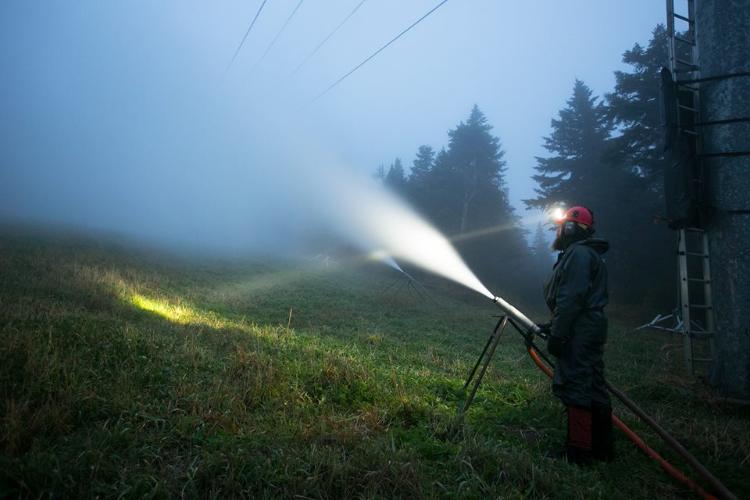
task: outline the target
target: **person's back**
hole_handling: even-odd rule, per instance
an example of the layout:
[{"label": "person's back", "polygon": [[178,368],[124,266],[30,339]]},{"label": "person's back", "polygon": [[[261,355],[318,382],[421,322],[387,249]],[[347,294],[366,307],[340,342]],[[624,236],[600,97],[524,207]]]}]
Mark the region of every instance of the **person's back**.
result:
[{"label": "person's back", "polygon": [[545,287],[545,300],[550,310],[554,310],[558,292],[559,282],[567,271],[569,278],[579,280],[581,284],[571,283],[571,288],[585,289],[585,294],[579,298],[586,302],[580,304],[583,309],[603,309],[608,303],[607,270],[602,255],[608,251],[610,245],[604,240],[590,237],[572,242],[559,254],[557,262],[553,268],[553,277]]}]

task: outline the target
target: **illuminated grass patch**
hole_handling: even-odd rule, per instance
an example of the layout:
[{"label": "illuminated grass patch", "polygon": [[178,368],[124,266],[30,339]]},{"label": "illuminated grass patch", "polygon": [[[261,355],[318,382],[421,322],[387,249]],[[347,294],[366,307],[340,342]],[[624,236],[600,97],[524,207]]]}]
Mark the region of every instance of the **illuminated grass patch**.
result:
[{"label": "illuminated grass patch", "polygon": [[178,300],[171,300],[164,298],[150,298],[140,293],[131,293],[127,302],[141,310],[152,313],[176,325],[181,325],[207,328],[218,331],[237,331],[259,337],[277,336],[279,330],[290,332],[279,325],[270,325],[260,326],[243,318],[230,318],[214,312],[201,309]]},{"label": "illuminated grass patch", "polygon": [[139,294],[134,294],[131,298],[131,303],[140,309],[154,313],[173,322],[180,324],[187,324],[194,323],[205,324],[209,323],[206,317],[198,313],[193,309],[180,304],[173,304],[163,299],[159,300],[155,299],[151,299]]}]

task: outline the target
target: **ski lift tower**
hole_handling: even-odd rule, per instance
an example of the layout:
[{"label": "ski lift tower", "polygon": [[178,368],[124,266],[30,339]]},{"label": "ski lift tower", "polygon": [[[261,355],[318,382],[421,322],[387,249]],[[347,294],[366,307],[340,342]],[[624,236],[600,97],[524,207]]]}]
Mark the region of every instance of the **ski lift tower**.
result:
[{"label": "ski lift tower", "polygon": [[670,41],[670,67],[662,72],[662,90],[666,131],[665,149],[668,160],[665,173],[665,196],[670,227],[678,231],[678,260],[680,271],[680,328],[684,338],[686,363],[692,372],[709,367],[710,380],[724,396],[750,400],[750,56],[750,0],[667,0],[667,24]]}]

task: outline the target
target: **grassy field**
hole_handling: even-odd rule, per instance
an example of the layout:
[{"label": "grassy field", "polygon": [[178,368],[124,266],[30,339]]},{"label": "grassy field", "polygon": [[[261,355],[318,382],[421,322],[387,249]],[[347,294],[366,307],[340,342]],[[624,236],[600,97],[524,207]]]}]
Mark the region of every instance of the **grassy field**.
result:
[{"label": "grassy field", "polygon": [[[429,283],[432,300],[426,301],[407,289],[382,291],[399,277],[383,266],[312,262],[277,264],[259,261],[201,261],[84,237],[4,227],[0,234],[0,496],[46,497],[205,498],[246,497],[342,498],[346,497],[473,498],[676,498],[690,495],[619,434],[617,459],[613,464],[580,468],[542,457],[545,451],[558,448],[564,437],[562,406],[550,396],[548,379],[532,365],[516,335],[506,335],[460,432],[452,428],[465,376],[483,346],[499,312],[484,300],[445,283]],[[750,498],[750,410],[710,402],[704,389],[681,376],[676,338],[614,325],[607,355],[609,378],[640,403],[741,497]],[[660,452],[688,470],[654,435],[618,406],[616,410]]]}]

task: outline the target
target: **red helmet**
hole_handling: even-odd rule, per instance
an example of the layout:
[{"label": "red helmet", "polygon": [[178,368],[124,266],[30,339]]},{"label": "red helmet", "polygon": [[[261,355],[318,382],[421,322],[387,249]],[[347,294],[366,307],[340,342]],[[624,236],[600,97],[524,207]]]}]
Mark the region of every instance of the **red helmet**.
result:
[{"label": "red helmet", "polygon": [[558,222],[562,224],[566,222],[574,222],[588,226],[589,228],[593,228],[594,222],[593,212],[587,208],[582,206],[574,206],[566,211],[562,219]]}]

